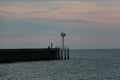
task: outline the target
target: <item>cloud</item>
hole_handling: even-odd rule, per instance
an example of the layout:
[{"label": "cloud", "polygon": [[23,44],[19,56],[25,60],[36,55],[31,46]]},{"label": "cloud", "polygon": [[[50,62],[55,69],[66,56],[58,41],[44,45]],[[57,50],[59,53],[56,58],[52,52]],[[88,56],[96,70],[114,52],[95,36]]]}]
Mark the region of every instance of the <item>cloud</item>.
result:
[{"label": "cloud", "polygon": [[[13,19],[14,18],[31,18],[46,18],[53,19],[51,18],[58,19],[69,19],[73,20],[74,19],[94,22],[100,24],[110,24],[112,25],[119,24],[120,17],[119,15],[120,13],[119,6],[116,6],[116,3],[110,2],[105,1],[104,4],[98,3],[99,1],[82,1],[76,0],[78,1],[68,1],[70,0],[63,1],[59,1],[53,0],[53,2],[36,2],[36,1],[28,3],[16,3],[11,4],[7,3],[7,4],[0,5],[0,9],[1,13],[5,13],[6,14],[1,14],[0,16],[9,17]],[[22,1],[24,2],[24,0]],[[102,2],[101,0],[100,2]],[[13,14],[15,15],[12,15]]]},{"label": "cloud", "polygon": [[95,22],[89,21],[88,21],[77,19],[61,19],[56,21],[67,23],[93,23]]},{"label": "cloud", "polygon": [[0,10],[0,14],[13,14],[13,13],[8,11],[2,10]]},{"label": "cloud", "polygon": [[59,8],[49,8],[51,9],[47,9],[43,11],[29,11],[24,14],[26,14],[30,15],[31,14],[43,14],[51,12],[57,10]]}]

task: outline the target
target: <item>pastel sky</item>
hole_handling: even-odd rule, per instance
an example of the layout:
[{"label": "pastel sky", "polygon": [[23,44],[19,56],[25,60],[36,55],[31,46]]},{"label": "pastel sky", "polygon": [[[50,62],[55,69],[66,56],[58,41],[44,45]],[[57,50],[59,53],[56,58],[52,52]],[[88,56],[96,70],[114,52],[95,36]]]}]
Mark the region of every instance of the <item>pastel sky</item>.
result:
[{"label": "pastel sky", "polygon": [[120,48],[120,1],[118,0],[0,0],[0,48],[41,48],[48,47],[52,41],[54,45],[54,47],[60,45],[61,45],[61,39],[60,34],[63,30],[66,34],[65,41],[65,45],[70,48],[75,49],[80,49],[109,48]]}]

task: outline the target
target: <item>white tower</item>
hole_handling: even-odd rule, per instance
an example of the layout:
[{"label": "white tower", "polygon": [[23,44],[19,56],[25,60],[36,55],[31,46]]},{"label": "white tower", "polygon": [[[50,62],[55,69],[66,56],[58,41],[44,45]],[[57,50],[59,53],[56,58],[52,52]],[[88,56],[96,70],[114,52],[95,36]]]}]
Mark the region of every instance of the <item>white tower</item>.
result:
[{"label": "white tower", "polygon": [[61,33],[62,41],[62,49],[64,53],[64,37],[67,35],[63,32]]}]

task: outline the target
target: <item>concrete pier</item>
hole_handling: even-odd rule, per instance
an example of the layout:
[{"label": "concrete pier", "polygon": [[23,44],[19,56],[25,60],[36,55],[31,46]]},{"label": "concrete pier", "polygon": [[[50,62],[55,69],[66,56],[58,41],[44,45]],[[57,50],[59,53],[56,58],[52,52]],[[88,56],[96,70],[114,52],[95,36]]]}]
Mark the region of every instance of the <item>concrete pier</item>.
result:
[{"label": "concrete pier", "polygon": [[58,48],[45,48],[41,49],[37,48],[39,49],[0,49],[0,63],[13,62],[29,61],[33,61],[48,60],[59,60],[70,59],[69,54],[69,49],[64,49],[64,52],[62,49]]},{"label": "concrete pier", "polygon": [[14,62],[27,61],[32,61],[47,60],[55,60],[60,59],[60,49],[58,48],[45,48],[41,49],[0,49],[0,63],[10,62]]}]

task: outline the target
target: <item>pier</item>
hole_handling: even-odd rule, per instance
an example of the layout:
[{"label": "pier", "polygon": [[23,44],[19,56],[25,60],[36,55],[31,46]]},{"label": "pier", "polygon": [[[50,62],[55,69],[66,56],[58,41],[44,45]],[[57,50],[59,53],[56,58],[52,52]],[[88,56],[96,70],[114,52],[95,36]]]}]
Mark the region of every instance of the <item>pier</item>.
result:
[{"label": "pier", "polygon": [[67,54],[69,53],[66,52],[64,57],[63,53],[61,53],[59,48],[44,48],[42,49],[0,49],[0,63],[13,62],[17,62],[30,61],[34,61],[49,60],[56,60],[67,59],[66,53]]},{"label": "pier", "polygon": [[51,46],[49,47],[48,45],[48,48],[30,48],[24,49],[26,48],[22,49],[0,49],[0,63],[11,62],[15,62],[28,61],[32,61],[47,60],[63,60],[70,59],[69,54],[69,50],[68,48],[64,48],[64,37],[67,35],[63,32],[61,33],[62,41],[62,48],[53,48],[53,44],[51,41]]}]

